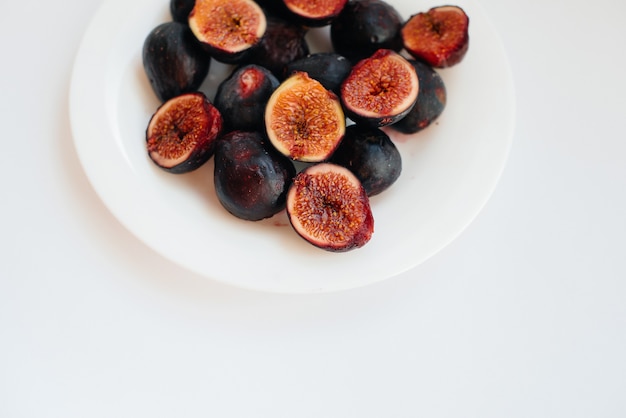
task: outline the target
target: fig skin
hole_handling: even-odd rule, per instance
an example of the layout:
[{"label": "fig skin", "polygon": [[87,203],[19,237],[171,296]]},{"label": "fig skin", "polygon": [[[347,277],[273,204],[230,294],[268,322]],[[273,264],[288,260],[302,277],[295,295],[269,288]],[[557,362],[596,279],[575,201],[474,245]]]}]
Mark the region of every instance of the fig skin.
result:
[{"label": "fig skin", "polygon": [[218,140],[215,153],[214,182],[218,199],[225,209],[238,218],[251,221],[256,221],[271,217],[285,208],[287,192],[296,173],[293,162],[279,153],[269,145],[259,132],[234,131],[225,135]]},{"label": "fig skin", "polygon": [[415,104],[419,91],[419,81],[415,69],[407,59],[392,50],[381,49],[377,51],[370,57],[356,63],[342,84],[340,96],[347,116],[357,124],[379,127],[390,125],[397,122],[407,115]]},{"label": "fig skin", "polygon": [[260,66],[251,64],[237,68],[230,76],[219,84],[214,101],[215,106],[219,109],[224,119],[225,130],[230,131],[234,130],[255,131],[265,132],[264,114],[267,101],[280,82],[269,70]]},{"label": "fig skin", "polygon": [[388,135],[379,128],[351,125],[346,129],[346,133],[341,143],[329,161],[347,168],[360,180],[368,196],[373,196],[379,194],[390,187],[400,176],[402,169],[402,160],[399,151]]},{"label": "fig skin", "polygon": [[404,20],[398,11],[390,4],[382,0],[350,0],[343,8],[341,12],[332,22],[330,26],[330,36],[334,51],[344,56],[354,63],[371,55],[380,49],[388,49],[398,52],[402,50],[403,44],[400,31],[402,27]]},{"label": "fig skin", "polygon": [[425,63],[415,60],[409,60],[416,70],[420,85],[420,91],[415,105],[406,116],[396,123],[389,127],[404,134],[414,134],[424,129],[432,124],[443,112],[445,108],[447,100],[447,93],[444,81],[434,68]]},{"label": "fig skin", "polygon": [[211,58],[199,44],[188,26],[182,23],[170,21],[160,24],[149,33],[144,42],[142,52],[142,60],[144,69],[150,84],[158,99],[163,102],[181,94],[197,90],[205,79],[210,69]]},{"label": "fig skin", "polygon": [[243,63],[253,47],[258,44],[265,33],[267,26],[267,20],[265,14],[260,6],[252,0],[196,0],[194,7],[189,16],[188,23],[194,35],[215,60],[228,64],[234,64]]},{"label": "fig skin", "polygon": [[341,12],[348,0],[337,0],[322,2],[317,2],[297,0],[283,0],[285,7],[293,20],[305,26],[312,27],[322,27],[331,23]]},{"label": "fig skin", "polygon": [[469,18],[463,9],[457,6],[438,6],[430,9],[426,12],[419,13],[411,16],[403,26],[401,33],[404,47],[409,54],[415,58],[423,61],[436,68],[445,68],[453,66],[462,61],[469,49]]},{"label": "fig skin", "polygon": [[286,75],[288,76],[298,71],[307,73],[312,78],[317,80],[328,90],[330,90],[339,95],[341,85],[352,69],[352,65],[350,61],[342,55],[332,52],[321,52],[310,54],[305,57],[290,63],[286,66]]},{"label": "fig skin", "polygon": [[296,72],[280,84],[268,101],[265,112],[266,133],[271,142],[278,151],[294,161],[309,162],[318,162],[328,159],[339,144],[345,132],[346,120],[339,98],[333,92],[326,90],[320,82],[309,77],[306,73]]},{"label": "fig skin", "polygon": [[146,131],[146,145],[149,156],[154,163],[162,169],[173,174],[181,174],[195,170],[205,163],[214,153],[216,140],[222,132],[223,121],[219,111],[202,92],[192,92],[177,96],[160,105],[151,118]]},{"label": "fig skin", "polygon": [[195,4],[195,0],[170,0],[170,13],[174,21],[179,22],[184,24],[188,24],[188,18]]},{"label": "fig skin", "polygon": [[287,196],[286,209],[289,221],[296,232],[306,241],[319,248],[332,252],[344,252],[362,247],[369,242],[374,231],[374,219],[367,194],[356,176],[346,168],[332,163],[320,163],[308,167],[298,173],[294,179]]},{"label": "fig skin", "polygon": [[267,27],[264,35],[260,42],[252,48],[246,62],[256,64],[268,69],[280,80],[284,79],[285,67],[291,62],[307,56],[310,52],[310,48],[305,38],[308,29],[278,16],[267,16]]}]

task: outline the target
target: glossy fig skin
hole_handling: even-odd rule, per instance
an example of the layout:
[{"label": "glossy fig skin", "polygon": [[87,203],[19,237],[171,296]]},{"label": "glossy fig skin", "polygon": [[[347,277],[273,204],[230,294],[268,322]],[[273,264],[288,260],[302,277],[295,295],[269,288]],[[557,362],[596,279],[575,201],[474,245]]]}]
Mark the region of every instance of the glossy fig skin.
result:
[{"label": "glossy fig skin", "polygon": [[170,0],[170,13],[174,21],[182,23],[187,24],[189,15],[193,8],[195,4],[195,0]]},{"label": "glossy fig skin", "polygon": [[217,138],[222,134],[223,121],[218,109],[214,106],[202,92],[191,92],[174,97],[159,106],[151,118],[146,131],[146,145],[148,154],[151,160],[162,169],[172,174],[183,174],[197,169],[210,159],[214,152]]},{"label": "glossy fig skin", "polygon": [[219,85],[213,102],[223,115],[226,131],[236,130],[265,132],[264,114],[267,101],[280,82],[270,71],[260,66],[251,64],[242,66],[234,70],[232,74]]},{"label": "glossy fig skin", "polygon": [[257,132],[233,131],[223,136],[218,140],[215,151],[214,182],[218,199],[225,209],[238,218],[251,221],[256,221],[271,217],[284,209],[287,192],[296,173],[293,162],[279,153],[268,144],[263,136]]},{"label": "glossy fig skin", "polygon": [[144,42],[142,52],[142,60],[144,69],[152,88],[158,99],[162,102],[181,94],[197,90],[205,79],[210,69],[211,58],[200,45],[187,25],[173,21],[160,24],[149,33]]},{"label": "glossy fig skin", "polygon": [[414,60],[409,60],[415,68],[419,79],[420,87],[420,91],[415,105],[406,116],[396,123],[389,126],[393,129],[404,134],[411,134],[416,133],[430,126],[443,112],[445,108],[447,100],[447,93],[444,81],[437,71],[429,65],[420,61]]},{"label": "glossy fig skin", "polygon": [[402,50],[403,44],[400,31],[402,27],[404,20],[397,10],[389,3],[382,0],[350,0],[343,8],[341,12],[332,22],[330,26],[330,36],[335,52],[344,56],[354,63],[371,55],[379,49],[388,49],[398,52]]},{"label": "glossy fig skin", "polygon": [[341,84],[349,74],[352,68],[351,62],[341,55],[333,52],[321,52],[310,54],[305,57],[290,63],[286,66],[286,77],[297,71],[306,72],[310,77],[319,81],[326,89],[338,94],[340,93],[340,88]]},{"label": "glossy fig skin", "polygon": [[346,129],[346,133],[341,143],[329,161],[347,168],[360,180],[368,196],[373,196],[379,194],[390,187],[400,176],[402,169],[402,160],[399,151],[388,135],[379,128],[351,125]]}]

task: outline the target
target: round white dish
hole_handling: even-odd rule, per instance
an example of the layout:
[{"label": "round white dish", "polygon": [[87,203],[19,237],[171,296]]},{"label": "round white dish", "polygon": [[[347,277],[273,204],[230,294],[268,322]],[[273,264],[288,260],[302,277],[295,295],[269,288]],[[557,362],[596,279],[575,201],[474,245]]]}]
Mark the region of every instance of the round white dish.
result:
[{"label": "round white dish", "polygon": [[[418,134],[409,136],[388,132],[400,150],[403,160],[403,171],[398,181],[389,189],[371,199],[375,222],[375,232],[370,242],[362,248],[345,253],[332,253],[314,247],[303,240],[293,231],[284,212],[261,222],[242,221],[227,213],[214,195],[212,160],[195,172],[179,175],[167,174],[152,163],[145,152],[145,129],[150,117],[159,105],[143,71],[141,56],[143,41],[152,28],[170,18],[168,0],[107,0],[99,9],[85,34],[75,61],[70,91],[70,112],[74,141],[80,161],[91,184],[114,216],[140,240],[170,260],[203,276],[242,288],[285,293],[328,292],[358,287],[395,276],[422,263],[457,237],[479,213],[493,191],[505,164],[512,141],[514,122],[514,87],[506,56],[496,32],[481,8],[474,0],[457,0],[470,17],[470,48],[464,60],[455,67],[439,71],[447,85],[448,105],[437,122]],[[217,85],[231,68],[213,61],[209,76],[201,89],[212,99]],[[439,4],[431,0],[421,2],[418,9],[411,0],[389,0],[405,18]],[[329,49],[328,28],[313,30],[309,35],[313,50]]]}]

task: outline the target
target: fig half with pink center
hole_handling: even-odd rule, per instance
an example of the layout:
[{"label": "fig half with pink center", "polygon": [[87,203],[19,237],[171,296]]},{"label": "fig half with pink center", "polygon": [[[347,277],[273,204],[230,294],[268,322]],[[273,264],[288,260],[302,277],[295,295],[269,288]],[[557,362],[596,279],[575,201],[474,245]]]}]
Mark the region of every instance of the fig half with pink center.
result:
[{"label": "fig half with pink center", "polygon": [[294,16],[294,20],[299,21],[301,24],[312,27],[320,27],[329,24],[342,10],[347,2],[347,0],[282,0],[289,12]]}]

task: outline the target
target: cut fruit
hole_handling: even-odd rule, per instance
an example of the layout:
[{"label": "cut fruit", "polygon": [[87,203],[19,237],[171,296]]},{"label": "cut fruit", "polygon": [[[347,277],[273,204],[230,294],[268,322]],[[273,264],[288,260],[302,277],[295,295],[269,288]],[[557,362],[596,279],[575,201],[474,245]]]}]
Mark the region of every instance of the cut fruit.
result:
[{"label": "cut fruit", "polygon": [[340,101],[335,94],[325,89],[320,82],[311,78],[305,72],[296,72],[288,78],[274,91],[267,104],[265,112],[265,122],[267,134],[271,142],[277,150],[291,159],[304,162],[319,162],[329,158],[340,142],[345,132],[345,118]]},{"label": "cut fruit", "polygon": [[264,34],[267,24],[264,12],[253,0],[197,0],[194,7],[189,16],[189,26],[196,37],[212,55],[216,60],[228,63],[236,63],[242,61],[250,48],[258,43]]},{"label": "cut fruit", "polygon": [[407,114],[415,104],[419,90],[419,81],[414,67],[401,55],[391,50],[382,49],[356,64],[342,85],[341,90],[341,98],[348,117],[358,124],[380,127],[395,123]]},{"label": "cut fruit", "polygon": [[374,231],[374,221],[368,197],[358,178],[346,168],[335,164],[327,163],[321,163],[309,167],[302,171],[295,177],[287,195],[287,202],[286,207],[289,220],[295,231],[304,239],[315,246],[333,252],[343,252],[361,247],[370,240]]},{"label": "cut fruit", "polygon": [[440,6],[410,17],[401,30],[404,46],[408,53],[415,58],[423,61],[434,67],[441,68],[449,67],[458,64],[465,56],[469,46],[469,18],[462,8],[455,6]]},{"label": "cut fruit", "polygon": [[306,26],[315,27],[320,27],[328,24],[340,13],[348,0],[284,0],[284,4],[291,14],[293,14],[295,19]]},{"label": "cut fruit", "polygon": [[148,153],[153,162],[166,171],[177,174],[184,173],[197,169],[212,156],[215,148],[215,142],[222,129],[222,118],[220,112],[211,103],[202,92],[194,92],[177,96],[167,101],[158,108],[151,118],[146,131],[146,144]]}]

